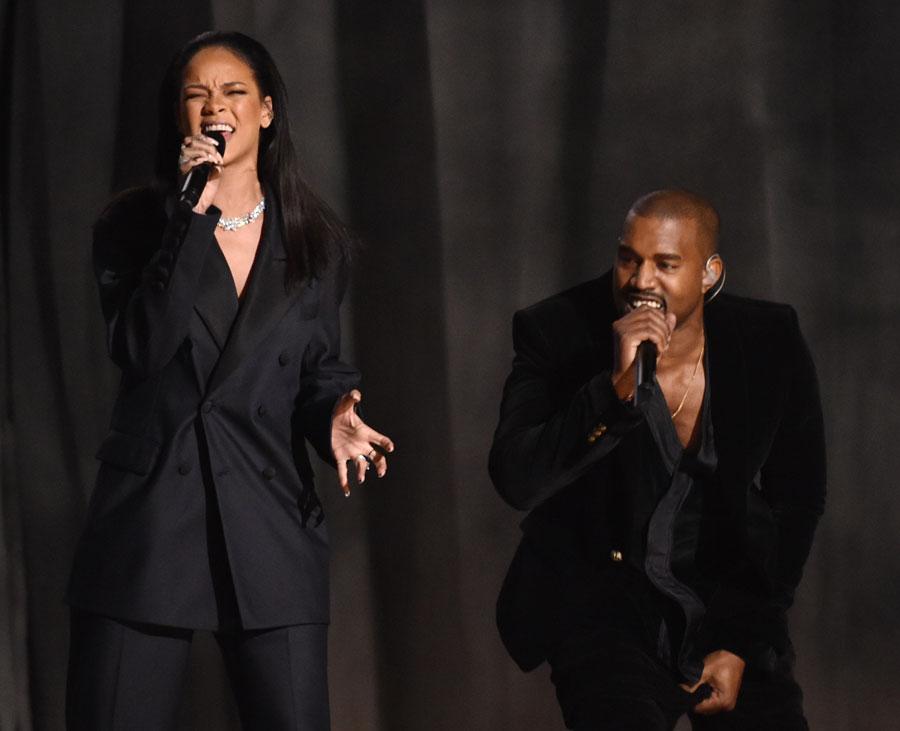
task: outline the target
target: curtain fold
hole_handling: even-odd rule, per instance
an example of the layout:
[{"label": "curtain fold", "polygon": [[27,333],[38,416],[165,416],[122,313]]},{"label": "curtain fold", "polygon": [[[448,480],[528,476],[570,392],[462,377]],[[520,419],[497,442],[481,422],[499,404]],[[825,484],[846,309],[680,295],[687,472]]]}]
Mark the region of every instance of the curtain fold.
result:
[{"label": "curtain fold", "polygon": [[[28,632],[22,532],[22,516],[18,498],[16,473],[12,456],[15,451],[12,408],[10,335],[12,326],[8,286],[10,261],[7,243],[10,237],[10,169],[9,160],[12,116],[10,104],[0,109],[0,241],[2,248],[0,259],[0,341],[0,454],[0,728],[31,728],[31,720],[27,636]],[[0,4],[0,81],[7,90],[12,86],[12,62],[14,50],[16,2],[6,0]]]},{"label": "curtain fold", "polygon": [[464,698],[470,695],[466,645],[457,593],[459,582],[459,545],[450,517],[455,513],[454,468],[451,457],[454,436],[450,427],[444,278],[429,51],[424,3],[406,0],[373,4],[340,2],[337,6],[338,67],[346,162],[346,202],[350,221],[366,242],[357,254],[353,340],[364,381],[367,418],[391,435],[398,447],[385,485],[368,484],[357,491],[366,502],[380,709],[379,728],[466,728],[466,707],[457,703],[435,704],[434,698]]}]

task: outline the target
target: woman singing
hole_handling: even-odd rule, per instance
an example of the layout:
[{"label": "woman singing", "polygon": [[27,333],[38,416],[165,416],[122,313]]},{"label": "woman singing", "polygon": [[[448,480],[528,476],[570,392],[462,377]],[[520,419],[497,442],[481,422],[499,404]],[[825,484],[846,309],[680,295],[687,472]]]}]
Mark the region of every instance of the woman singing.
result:
[{"label": "woman singing", "polygon": [[[172,62],[161,91],[157,174],[166,185],[129,191],[116,198],[95,224],[94,257],[111,357],[121,370],[121,383],[110,429],[97,454],[101,463],[84,533],[76,553],[68,597],[73,612],[66,714],[71,729],[164,729],[173,727],[194,629],[213,630],[224,656],[244,729],[327,729],[326,633],[329,616],[327,533],[305,442],[337,467],[341,488],[349,495],[348,462],[360,483],[371,465],[383,477],[392,442],[366,425],[356,413],[358,372],[339,359],[339,307],[347,281],[346,234],[337,218],[300,178],[288,126],[285,86],[270,56],[259,43],[239,33],[213,32],[193,38]],[[195,206],[182,200],[179,183],[205,163],[212,168]]]}]

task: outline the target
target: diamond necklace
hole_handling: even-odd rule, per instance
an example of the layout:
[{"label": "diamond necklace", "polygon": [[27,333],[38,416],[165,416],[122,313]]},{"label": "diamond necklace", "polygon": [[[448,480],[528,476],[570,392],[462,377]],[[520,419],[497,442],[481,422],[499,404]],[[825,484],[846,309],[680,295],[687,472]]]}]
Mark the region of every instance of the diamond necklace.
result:
[{"label": "diamond necklace", "polygon": [[227,231],[234,231],[243,227],[255,221],[265,210],[265,197],[263,197],[257,205],[248,213],[242,216],[234,217],[222,217],[217,221],[217,226]]}]

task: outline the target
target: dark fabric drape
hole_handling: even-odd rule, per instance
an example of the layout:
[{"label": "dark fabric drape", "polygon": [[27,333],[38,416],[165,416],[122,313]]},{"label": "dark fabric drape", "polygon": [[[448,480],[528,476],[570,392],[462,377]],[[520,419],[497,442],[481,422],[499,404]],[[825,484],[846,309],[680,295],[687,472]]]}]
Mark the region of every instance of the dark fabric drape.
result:
[{"label": "dark fabric drape", "polygon": [[[374,404],[371,414],[388,428],[402,451],[390,466],[391,484],[365,491],[371,570],[380,728],[466,728],[469,711],[459,703],[435,704],[433,698],[462,699],[471,695],[462,609],[456,598],[459,590],[459,539],[451,518],[455,514],[454,477],[447,383],[447,343],[440,210],[425,11],[420,1],[381,4],[339,3],[336,23],[346,161],[346,203],[351,222],[367,242],[358,258],[354,336],[358,364],[365,375],[364,391]],[[416,690],[411,692],[409,678],[417,677]],[[438,672],[422,672],[438,662]]]},{"label": "dark fabric drape", "polygon": [[[90,224],[115,189],[147,179],[153,166],[157,87],[168,56],[188,38],[206,27],[239,28],[270,48],[289,85],[292,124],[307,176],[363,238],[345,314],[345,346],[364,372],[364,413],[399,444],[387,477],[341,498],[326,468],[320,476],[334,548],[330,673],[334,728],[346,730],[563,728],[545,668],[523,676],[505,654],[494,628],[494,599],[518,539],[518,515],[497,498],[486,475],[486,459],[511,350],[512,311],[606,269],[624,212],[636,195],[661,186],[684,186],[710,196],[722,214],[729,290],[795,304],[820,371],[829,445],[829,502],[791,619],[809,720],[815,729],[893,728],[900,717],[898,629],[900,566],[893,543],[900,527],[900,504],[892,485],[900,463],[892,438],[900,426],[897,389],[900,260],[894,255],[900,222],[895,179],[900,168],[899,8],[885,0],[722,3],[401,0],[321,2],[190,0],[149,4],[0,0],[0,73],[9,102],[0,109],[0,414],[0,729],[62,729],[68,625],[62,594],[96,467],[92,455],[106,428],[117,376],[104,352],[102,324],[90,266]],[[198,634],[181,723],[184,728],[238,728],[214,643]]]}]

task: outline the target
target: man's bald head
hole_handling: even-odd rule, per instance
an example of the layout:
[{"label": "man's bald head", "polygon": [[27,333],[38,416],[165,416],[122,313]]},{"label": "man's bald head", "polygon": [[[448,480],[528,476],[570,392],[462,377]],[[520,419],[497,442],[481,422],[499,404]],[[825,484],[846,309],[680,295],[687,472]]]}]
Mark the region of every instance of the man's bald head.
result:
[{"label": "man's bald head", "polygon": [[646,194],[637,200],[629,210],[624,223],[624,232],[628,231],[635,217],[689,220],[696,222],[699,237],[698,244],[704,259],[717,252],[720,223],[719,215],[710,202],[703,198],[687,191],[674,189],[663,189]]}]

